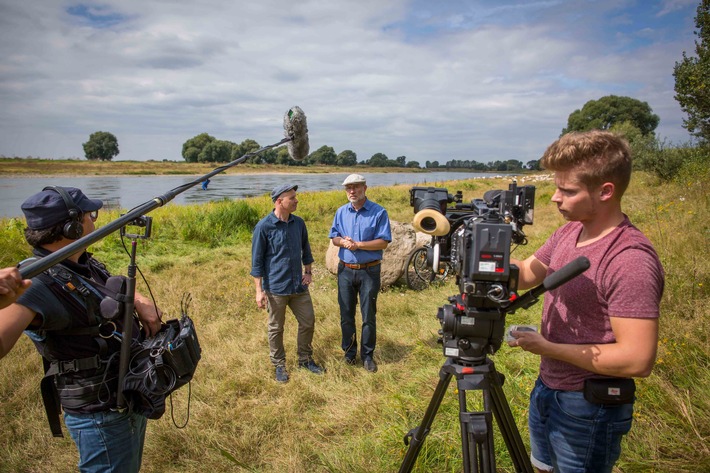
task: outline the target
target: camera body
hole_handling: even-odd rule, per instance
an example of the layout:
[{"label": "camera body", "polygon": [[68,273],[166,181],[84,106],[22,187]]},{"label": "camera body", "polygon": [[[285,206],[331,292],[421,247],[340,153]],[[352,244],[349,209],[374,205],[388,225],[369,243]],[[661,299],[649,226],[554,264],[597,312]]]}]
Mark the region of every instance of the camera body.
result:
[{"label": "camera body", "polygon": [[440,334],[445,356],[472,362],[480,361],[500,347],[505,331],[505,307],[517,297],[518,268],[510,263],[511,245],[516,244],[527,244],[527,239],[522,229],[533,222],[535,186],[518,187],[514,181],[507,190],[496,190],[485,192],[483,199],[474,199],[469,203],[463,203],[461,190],[453,195],[443,188],[413,187],[410,191],[410,202],[415,212],[414,226],[418,230],[433,236],[427,255],[428,263],[435,271],[442,260],[449,263],[455,273],[459,294],[449,298],[449,303],[439,308],[437,316],[441,324]]}]

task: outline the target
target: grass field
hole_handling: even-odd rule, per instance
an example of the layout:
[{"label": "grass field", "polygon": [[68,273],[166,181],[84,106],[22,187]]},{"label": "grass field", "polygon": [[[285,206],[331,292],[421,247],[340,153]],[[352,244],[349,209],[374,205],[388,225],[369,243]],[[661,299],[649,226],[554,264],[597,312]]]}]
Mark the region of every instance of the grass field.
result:
[{"label": "grass field", "polygon": [[[438,371],[445,359],[437,342],[437,308],[458,290],[453,283],[417,292],[398,284],[381,293],[378,303],[378,373],[342,364],[336,278],[324,269],[328,230],[336,208],[345,201],[342,192],[300,193],[298,213],[307,221],[315,259],[312,293],[316,312],[315,357],[329,370],[322,378],[295,368],[295,319],[288,317],[285,337],[291,380],[286,386],[275,383],[269,361],[265,312],[256,308],[250,268],[250,222],[270,212],[271,202],[265,197],[192,206],[167,206],[154,211],[153,239],[139,243],[138,263],[163,311],[177,316],[183,292],[192,293],[192,311],[204,353],[188,395],[187,387],[176,392],[163,419],[149,422],[142,472],[397,472],[406,450],[402,436],[420,423],[438,380]],[[657,365],[651,377],[638,381],[634,426],[624,442],[616,472],[710,472],[710,361],[708,293],[709,277],[707,250],[710,237],[710,194],[707,187],[708,168],[666,184],[646,174],[636,173],[625,198],[625,212],[655,245],[667,273]],[[0,364],[0,472],[75,472],[77,455],[71,440],[51,437],[40,398],[41,361],[25,336]],[[446,394],[413,471],[420,472],[460,472],[462,468],[457,396],[452,384]],[[503,390],[527,446],[527,397],[536,377],[538,360],[534,355],[505,347],[491,357],[506,378]],[[533,252],[562,221],[550,200],[554,187],[550,181],[537,181],[535,224],[525,228],[531,243],[512,254],[521,259]],[[16,263],[28,253],[21,235],[23,222],[15,219],[0,221],[0,267]],[[393,220],[410,223],[412,216],[407,186],[368,189],[369,198],[386,206]],[[115,233],[91,248],[115,273],[125,273],[128,260]],[[451,191],[463,190],[465,200],[482,196],[486,190],[507,188],[508,181],[487,179],[440,183]],[[507,324],[539,323],[541,304],[507,315]],[[495,426],[498,471],[515,471]],[[476,391],[471,393],[470,409],[481,409]],[[98,224],[104,224],[119,215],[103,213]],[[189,423],[184,429],[175,428],[187,419],[189,402]],[[145,283],[139,281],[139,291],[146,293]]]}]

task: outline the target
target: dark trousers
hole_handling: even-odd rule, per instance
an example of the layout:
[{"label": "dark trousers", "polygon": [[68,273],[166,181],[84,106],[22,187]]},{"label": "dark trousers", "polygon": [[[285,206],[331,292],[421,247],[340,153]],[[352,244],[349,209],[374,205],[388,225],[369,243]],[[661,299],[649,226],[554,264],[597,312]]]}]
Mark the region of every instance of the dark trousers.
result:
[{"label": "dark trousers", "polygon": [[345,267],[341,262],[338,268],[338,300],[340,309],[342,340],[342,348],[347,358],[355,358],[357,354],[357,342],[355,316],[356,308],[359,297],[362,319],[362,327],[360,353],[363,360],[373,357],[376,343],[376,306],[377,298],[380,288],[380,281],[381,265],[360,269],[353,269]]}]

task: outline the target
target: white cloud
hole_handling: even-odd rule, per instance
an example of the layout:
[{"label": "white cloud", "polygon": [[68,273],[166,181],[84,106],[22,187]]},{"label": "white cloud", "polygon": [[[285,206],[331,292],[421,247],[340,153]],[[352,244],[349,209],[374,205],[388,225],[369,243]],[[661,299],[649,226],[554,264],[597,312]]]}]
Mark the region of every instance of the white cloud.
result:
[{"label": "white cloud", "polygon": [[[670,25],[655,39],[659,25],[641,25],[631,32],[628,20],[610,27],[609,16],[639,19],[629,11],[619,11],[618,2],[504,2],[491,12],[484,2],[469,2],[460,12],[447,2],[366,1],[292,2],[277,0],[255,2],[122,0],[77,8],[80,3],[39,0],[0,6],[0,104],[5,112],[0,119],[0,154],[52,157],[83,156],[81,145],[94,130],[110,131],[118,137],[121,153],[117,159],[180,159],[182,142],[201,132],[236,142],[252,137],[263,145],[280,141],[282,114],[292,105],[300,105],[308,116],[312,150],[323,145],[354,150],[362,160],[377,152],[419,161],[458,159],[536,159],[566,124],[567,115],[589,100],[614,93],[647,101],[662,120],[657,133],[674,141],[686,140],[687,134],[680,126],[682,115],[673,98],[672,64],[692,45],[692,33]],[[692,21],[694,6],[660,1],[654,11],[664,12],[663,19],[677,21],[678,7]],[[639,2],[625,2],[625,8],[639,7]]]}]

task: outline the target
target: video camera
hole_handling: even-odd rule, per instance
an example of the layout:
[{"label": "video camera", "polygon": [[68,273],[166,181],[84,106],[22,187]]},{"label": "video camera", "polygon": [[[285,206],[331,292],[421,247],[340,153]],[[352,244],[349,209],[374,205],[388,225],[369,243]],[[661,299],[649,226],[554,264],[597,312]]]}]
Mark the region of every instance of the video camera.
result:
[{"label": "video camera", "polygon": [[507,190],[494,190],[486,192],[483,199],[474,199],[469,203],[463,203],[461,190],[452,196],[445,188],[413,187],[410,191],[410,203],[415,213],[413,224],[416,230],[432,235],[432,242],[427,253],[427,263],[436,272],[441,262],[448,262],[456,275],[459,294],[449,298],[450,303],[440,307],[437,316],[443,328],[440,332],[445,356],[454,358],[480,361],[488,354],[494,353],[501,345],[505,327],[504,315],[506,306],[517,297],[518,268],[510,263],[511,245],[528,243],[522,227],[533,223],[535,186],[518,187],[514,181]]}]

